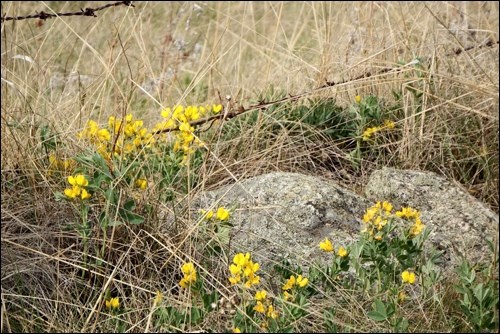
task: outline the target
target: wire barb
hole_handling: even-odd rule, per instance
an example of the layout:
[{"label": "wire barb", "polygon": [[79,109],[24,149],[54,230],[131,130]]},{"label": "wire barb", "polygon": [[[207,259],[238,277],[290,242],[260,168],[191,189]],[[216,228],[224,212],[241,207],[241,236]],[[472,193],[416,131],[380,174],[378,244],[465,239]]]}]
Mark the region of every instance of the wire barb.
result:
[{"label": "wire barb", "polygon": [[2,15],[1,22],[8,21],[29,19],[36,18],[43,20],[60,16],[86,16],[97,17],[95,12],[111,7],[115,6],[124,5],[132,7],[136,7],[132,3],[132,1],[121,1],[112,3],[95,8],[89,8],[81,9],[77,12],[69,12],[52,14],[46,13],[43,10],[36,14],[23,16],[9,17]]}]

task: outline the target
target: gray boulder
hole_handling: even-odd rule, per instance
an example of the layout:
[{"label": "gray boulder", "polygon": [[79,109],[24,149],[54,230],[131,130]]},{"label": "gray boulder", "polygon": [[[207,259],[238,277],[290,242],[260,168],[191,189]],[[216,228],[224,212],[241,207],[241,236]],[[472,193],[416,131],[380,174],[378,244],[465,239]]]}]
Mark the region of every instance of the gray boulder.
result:
[{"label": "gray boulder", "polygon": [[421,220],[430,230],[430,240],[438,249],[444,251],[445,266],[456,266],[462,255],[474,263],[486,261],[492,256],[488,248],[487,239],[498,245],[498,236],[499,216],[478,200],[452,182],[432,172],[428,172],[383,168],[372,173],[365,189],[365,196],[372,201],[385,200],[389,201],[397,208],[404,206],[409,206],[421,211]]},{"label": "gray boulder", "polygon": [[331,240],[336,251],[339,246],[347,246],[358,239],[365,211],[377,201],[389,200],[397,211],[404,205],[421,211],[421,220],[431,231],[430,240],[436,248],[444,252],[444,268],[457,264],[458,256],[463,255],[475,262],[483,260],[490,254],[485,238],[498,235],[498,216],[478,201],[447,180],[432,173],[396,170],[385,168],[373,173],[365,189],[366,198],[341,187],[331,180],[301,174],[276,172],[255,177],[208,192],[201,193],[193,202],[196,208],[213,209],[221,206],[234,208],[231,222],[235,225],[229,231],[228,245],[231,259],[236,252],[251,252],[253,260],[261,264],[262,272],[272,273],[272,266],[285,260],[294,265],[299,265],[306,271],[314,263],[329,263],[333,255],[319,250],[319,243],[327,237]]},{"label": "gray boulder", "polygon": [[316,260],[322,262],[332,260],[332,254],[326,254],[319,249],[319,242],[328,237],[337,249],[340,245],[346,246],[358,238],[361,225],[361,219],[367,207],[372,206],[371,202],[339,186],[334,182],[317,177],[294,173],[275,172],[244,180],[236,184],[222,187],[218,190],[204,193],[197,198],[197,207],[207,209],[221,207],[236,207],[231,220],[234,225],[231,231],[231,256],[237,252],[251,252],[253,260],[259,262],[265,273],[275,265],[287,259],[292,265],[300,265],[305,270]]}]

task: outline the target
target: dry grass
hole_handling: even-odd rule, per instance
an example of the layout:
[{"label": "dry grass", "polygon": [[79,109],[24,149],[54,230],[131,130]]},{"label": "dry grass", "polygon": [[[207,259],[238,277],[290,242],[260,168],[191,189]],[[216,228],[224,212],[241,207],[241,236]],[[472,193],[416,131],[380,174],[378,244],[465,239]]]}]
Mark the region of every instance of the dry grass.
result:
[{"label": "dry grass", "polygon": [[[358,2],[247,2],[183,3],[137,2],[134,8],[119,6],[98,12],[96,17],[60,17],[56,19],[2,22],[2,120],[1,125],[2,191],[2,331],[113,331],[103,310],[103,293],[108,287],[124,298],[127,331],[163,330],[148,323],[155,291],[162,290],[170,305],[185,306],[189,299],[177,289],[179,265],[188,258],[199,264],[204,259],[190,240],[197,234],[190,216],[180,214],[176,230],[155,221],[139,226],[114,228],[111,242],[97,228],[89,249],[99,248],[106,241],[109,251],[102,265],[82,276],[81,241],[74,229],[64,229],[75,218],[71,205],[54,201],[54,192],[63,188],[63,182],[46,176],[47,156],[40,143],[40,130],[47,124],[60,134],[65,145],[58,150],[69,158],[85,147],[75,136],[90,118],[104,124],[110,115],[121,116],[131,112],[151,126],[160,119],[160,109],[178,104],[228,103],[223,97],[230,95],[233,106],[253,104],[260,96],[270,100],[279,96],[311,91],[329,81],[340,82],[420,57],[427,64],[420,78],[413,69],[375,75],[311,93],[310,98],[335,98],[337,105],[346,108],[354,104],[354,96],[374,95],[388,105],[396,105],[392,92],[401,90],[399,106],[391,118],[397,120],[398,135],[387,139],[364,155],[360,170],[352,168],[341,143],[298,121],[291,127],[275,116],[284,108],[259,114],[254,124],[234,118],[231,124],[239,124],[238,133],[220,141],[217,132],[201,169],[200,182],[189,194],[271,171],[296,171],[329,177],[360,191],[371,170],[383,166],[434,171],[456,180],[468,191],[498,212],[498,44],[457,54],[455,50],[498,40],[498,4],[494,2],[436,3]],[[358,305],[354,294],[345,293],[345,302],[324,298],[322,306],[351,306],[337,314],[338,325],[357,331],[384,330],[365,320],[367,305]],[[2,2],[2,16],[26,15],[37,11],[62,12],[100,6],[105,2]],[[452,325],[443,314],[426,313],[423,305],[415,305],[408,317],[421,320],[409,329],[416,331],[449,330]],[[216,315],[199,326],[180,330],[228,330],[229,316]],[[206,272],[222,295],[229,295],[219,275]],[[306,324],[297,324],[297,330],[320,330],[313,315]],[[156,211],[172,209],[172,205],[159,202],[155,193],[150,196]],[[415,88],[420,97],[407,90],[408,85]],[[296,105],[309,103],[302,98]],[[431,310],[446,309],[444,304]]]}]

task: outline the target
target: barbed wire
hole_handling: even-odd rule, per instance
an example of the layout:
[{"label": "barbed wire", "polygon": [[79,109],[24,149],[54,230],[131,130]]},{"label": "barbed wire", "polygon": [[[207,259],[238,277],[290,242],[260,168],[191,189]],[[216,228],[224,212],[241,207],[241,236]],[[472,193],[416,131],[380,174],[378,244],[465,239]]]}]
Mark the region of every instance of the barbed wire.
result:
[{"label": "barbed wire", "polygon": [[[374,76],[385,74],[390,72],[397,73],[409,66],[419,63],[418,59],[399,67],[386,67],[374,72],[369,71],[351,79],[336,82],[332,81],[327,81],[321,86],[311,90],[294,95],[289,94],[289,96],[271,102],[261,101],[257,104],[251,105],[245,108],[243,105],[239,105],[235,108],[222,112],[218,115],[190,122],[189,125],[194,126],[210,122],[210,128],[215,120],[220,119],[225,120],[233,118],[249,111],[262,110],[274,105],[286,102],[292,102],[325,89],[344,84],[351,83]],[[1,21],[19,20],[37,18],[44,20],[59,16],[91,16],[96,17],[95,12],[104,9],[115,6],[123,5],[135,7],[131,1],[121,1],[94,8],[88,8],[82,9],[78,12],[73,12],[49,14],[42,11],[37,14],[13,17],[6,17],[2,16]],[[496,46],[500,42],[489,39],[485,44],[474,45],[464,48],[458,48],[444,55],[448,56],[459,55],[470,50]],[[159,134],[178,130],[178,128],[164,129],[158,130],[153,134]]]},{"label": "barbed wire", "polygon": [[52,14],[41,11],[39,13],[30,15],[23,16],[9,17],[2,15],[1,22],[5,21],[20,20],[37,18],[43,20],[60,16],[86,16],[97,17],[95,12],[111,7],[115,6],[124,5],[128,6],[135,7],[132,3],[132,1],[121,1],[112,3],[95,8],[89,8],[81,9],[77,12],[69,12]]}]

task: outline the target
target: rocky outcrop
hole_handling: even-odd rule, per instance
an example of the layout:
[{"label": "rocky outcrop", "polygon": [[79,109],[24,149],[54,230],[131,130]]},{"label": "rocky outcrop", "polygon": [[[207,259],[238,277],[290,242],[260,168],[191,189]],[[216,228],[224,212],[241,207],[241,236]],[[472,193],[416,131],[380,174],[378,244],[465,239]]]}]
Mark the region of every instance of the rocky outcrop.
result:
[{"label": "rocky outcrop", "polygon": [[489,253],[485,238],[495,236],[498,230],[498,216],[478,201],[447,180],[432,173],[384,169],[373,173],[366,187],[366,198],[341,187],[332,181],[317,177],[293,173],[272,173],[244,180],[236,184],[225,186],[215,191],[206,192],[195,198],[196,207],[207,209],[220,206],[234,207],[230,243],[231,255],[237,252],[251,252],[254,260],[260,263],[265,272],[285,260],[299,265],[306,270],[312,263],[331,261],[331,254],[325,254],[318,247],[320,241],[328,237],[337,249],[339,245],[346,246],[357,240],[362,224],[361,220],[366,209],[377,201],[390,200],[396,209],[407,205],[421,211],[421,219],[431,230],[431,240],[437,248],[445,252],[445,266],[455,263],[458,256],[464,255],[476,262]]},{"label": "rocky outcrop", "polygon": [[368,199],[373,201],[382,200],[390,201],[395,207],[409,206],[421,210],[421,219],[431,231],[429,239],[442,252],[447,265],[456,265],[457,260],[463,256],[475,263],[491,258],[491,253],[488,249],[487,238],[498,245],[498,235],[499,217],[482,203],[452,182],[434,173],[417,171],[405,171],[387,168],[373,172],[365,189],[365,194]]}]

